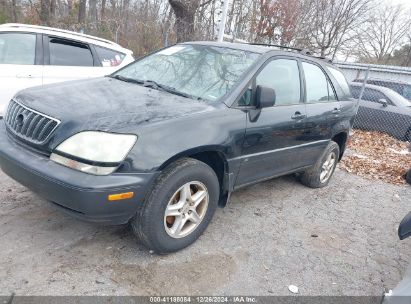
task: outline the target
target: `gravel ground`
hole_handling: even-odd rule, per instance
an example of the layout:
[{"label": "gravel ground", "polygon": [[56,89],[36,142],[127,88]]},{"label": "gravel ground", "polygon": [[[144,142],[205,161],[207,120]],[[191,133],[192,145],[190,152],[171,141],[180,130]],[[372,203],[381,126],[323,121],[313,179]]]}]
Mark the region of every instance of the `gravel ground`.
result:
[{"label": "gravel ground", "polygon": [[187,294],[218,295],[289,295],[288,284],[298,285],[301,295],[381,295],[384,288],[392,289],[401,278],[411,260],[411,241],[398,241],[397,232],[398,223],[411,209],[411,186],[397,186],[366,180],[338,169],[328,188],[313,190],[302,186],[291,176],[276,179],[245,188],[234,193],[227,208],[217,210],[215,217],[205,234],[192,246],[178,253],[166,256],[152,255],[135,241],[127,227],[104,227],[78,221],[55,210],[48,203],[0,172],[0,262],[0,294],[35,295],[183,295]]}]

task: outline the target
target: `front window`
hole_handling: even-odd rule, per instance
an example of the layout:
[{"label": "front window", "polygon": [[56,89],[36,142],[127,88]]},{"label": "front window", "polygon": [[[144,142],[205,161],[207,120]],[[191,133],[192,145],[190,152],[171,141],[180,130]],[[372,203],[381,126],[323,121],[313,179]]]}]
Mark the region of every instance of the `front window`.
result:
[{"label": "front window", "polygon": [[35,61],[35,53],[36,35],[32,34],[8,33],[2,33],[0,36],[0,64],[30,65],[34,65]]},{"label": "front window", "polygon": [[296,60],[284,59],[276,59],[267,64],[256,78],[256,85],[259,85],[274,89],[276,94],[275,105],[288,105],[300,103],[300,78],[298,64]]},{"label": "front window", "polygon": [[176,45],[148,56],[132,64],[118,72],[115,75],[139,81],[151,81],[164,86],[170,87],[178,91],[196,98],[211,101],[215,101],[229,92],[242,76],[258,58],[259,54],[246,51],[220,47],[200,45]]}]

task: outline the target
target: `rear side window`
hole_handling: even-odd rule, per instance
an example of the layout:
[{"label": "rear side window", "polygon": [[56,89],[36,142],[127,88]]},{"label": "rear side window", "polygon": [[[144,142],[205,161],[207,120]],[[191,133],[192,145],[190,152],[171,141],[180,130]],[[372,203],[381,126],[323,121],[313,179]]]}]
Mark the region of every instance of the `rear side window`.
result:
[{"label": "rear side window", "polygon": [[93,58],[91,52],[87,44],[78,43],[74,41],[66,40],[55,38],[51,38],[49,43],[50,53],[50,65],[63,66],[93,66]]},{"label": "rear side window", "polygon": [[95,49],[99,58],[100,62],[103,67],[112,67],[117,66],[121,64],[125,57],[125,54],[98,46],[95,46]]},{"label": "rear side window", "polygon": [[36,35],[32,34],[8,33],[2,33],[0,36],[0,64],[32,65],[34,65],[35,61]]},{"label": "rear side window", "polygon": [[364,100],[374,102],[378,103],[377,102],[381,99],[385,99],[391,106],[392,104],[392,103],[390,99],[384,94],[376,90],[368,88],[365,88],[363,95],[361,99]]},{"label": "rear side window", "polygon": [[267,64],[257,77],[256,80],[256,84],[274,89],[276,94],[276,98],[275,105],[299,104],[300,100],[300,81],[299,70],[297,61],[288,59],[276,59]]},{"label": "rear side window", "polygon": [[339,84],[344,94],[348,96],[350,95],[350,88],[345,77],[343,73],[336,69],[328,66],[327,67],[328,70]]},{"label": "rear side window", "polygon": [[411,100],[411,86],[405,86],[403,92],[403,96],[408,99]]},{"label": "rear side window", "polygon": [[332,88],[328,81],[326,76],[322,70],[318,66],[309,63],[303,62],[302,64],[304,72],[306,84],[306,98],[308,103],[327,102],[336,100],[336,98]]}]

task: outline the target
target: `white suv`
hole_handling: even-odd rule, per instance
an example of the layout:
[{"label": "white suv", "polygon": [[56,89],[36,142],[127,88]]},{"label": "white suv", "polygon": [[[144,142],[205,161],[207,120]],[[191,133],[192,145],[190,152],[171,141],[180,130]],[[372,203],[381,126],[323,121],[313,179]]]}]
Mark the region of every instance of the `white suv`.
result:
[{"label": "white suv", "polygon": [[9,101],[19,90],[34,86],[78,79],[103,76],[109,74],[133,61],[132,51],[128,50],[113,42],[95,37],[68,31],[46,27],[18,24],[2,24],[0,28],[0,117],[2,116]]}]

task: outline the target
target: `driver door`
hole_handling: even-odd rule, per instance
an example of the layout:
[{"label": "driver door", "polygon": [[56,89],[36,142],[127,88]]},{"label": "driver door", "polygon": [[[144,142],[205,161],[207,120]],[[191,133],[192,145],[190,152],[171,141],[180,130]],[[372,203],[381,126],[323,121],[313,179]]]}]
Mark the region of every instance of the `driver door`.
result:
[{"label": "driver door", "polygon": [[[297,60],[289,58],[283,58],[275,57],[267,62],[254,79],[254,88],[259,85],[274,89],[276,93],[276,99],[274,107],[253,110],[249,112],[246,132],[242,152],[242,164],[236,182],[237,186],[243,185],[280,175],[306,165],[306,159],[304,155],[306,120],[306,107],[303,101],[302,89],[299,65]],[[245,94],[249,94],[248,90]]]}]

